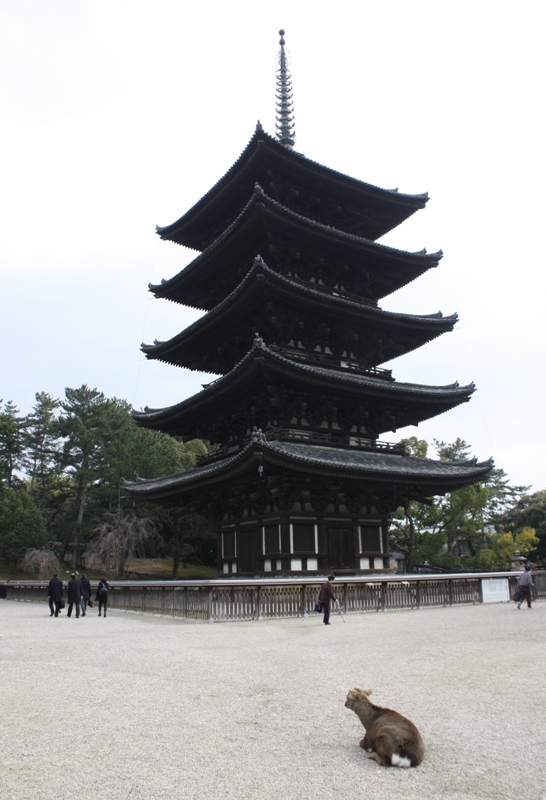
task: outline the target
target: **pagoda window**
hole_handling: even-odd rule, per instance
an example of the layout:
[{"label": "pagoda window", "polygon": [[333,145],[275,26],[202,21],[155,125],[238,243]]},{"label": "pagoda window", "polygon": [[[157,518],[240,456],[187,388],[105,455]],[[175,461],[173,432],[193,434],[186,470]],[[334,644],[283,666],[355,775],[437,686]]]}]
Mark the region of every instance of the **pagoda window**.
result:
[{"label": "pagoda window", "polygon": [[359,527],[360,545],[360,552],[382,552],[380,529],[378,525],[363,525]]},{"label": "pagoda window", "polygon": [[264,555],[266,554],[281,553],[281,538],[280,525],[268,525],[263,527],[263,537]]},{"label": "pagoda window", "polygon": [[301,553],[316,553],[315,528],[315,524],[309,524],[305,525],[299,524],[293,524],[293,547],[292,552]]},{"label": "pagoda window", "polygon": [[236,556],[236,552],[235,531],[229,532],[222,532],[222,558],[233,558]]}]

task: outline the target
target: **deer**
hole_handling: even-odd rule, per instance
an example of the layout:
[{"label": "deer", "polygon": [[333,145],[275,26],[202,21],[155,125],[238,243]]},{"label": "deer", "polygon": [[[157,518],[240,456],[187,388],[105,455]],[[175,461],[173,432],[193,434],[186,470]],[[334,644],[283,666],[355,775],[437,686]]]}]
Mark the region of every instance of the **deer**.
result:
[{"label": "deer", "polygon": [[375,705],[368,699],[373,691],[354,688],[349,691],[346,699],[345,706],[354,711],[359,718],[366,731],[365,737],[360,741],[360,746],[366,750],[371,750],[367,758],[373,759],[381,766],[393,766],[406,768],[420,764],[424,756],[424,744],[421,736],[417,728],[410,720],[393,710]]}]

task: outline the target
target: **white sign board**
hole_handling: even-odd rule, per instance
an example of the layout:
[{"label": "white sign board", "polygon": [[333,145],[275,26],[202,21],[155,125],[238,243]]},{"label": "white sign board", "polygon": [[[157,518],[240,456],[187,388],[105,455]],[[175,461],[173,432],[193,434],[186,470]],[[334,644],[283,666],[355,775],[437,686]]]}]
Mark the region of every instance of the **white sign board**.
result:
[{"label": "white sign board", "polygon": [[493,578],[489,579],[481,579],[483,603],[502,602],[506,602],[510,600],[509,591],[509,583],[507,578]]}]

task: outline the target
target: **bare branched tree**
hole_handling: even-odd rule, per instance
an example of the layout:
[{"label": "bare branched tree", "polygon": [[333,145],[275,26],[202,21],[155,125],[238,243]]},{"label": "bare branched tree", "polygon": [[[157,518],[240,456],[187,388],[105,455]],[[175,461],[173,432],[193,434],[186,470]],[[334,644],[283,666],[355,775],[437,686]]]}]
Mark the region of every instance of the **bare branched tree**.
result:
[{"label": "bare branched tree", "polygon": [[41,581],[47,573],[50,575],[62,572],[62,566],[56,555],[51,549],[47,548],[38,549],[29,547],[26,551],[21,563],[21,567],[24,572],[31,574],[38,574]]},{"label": "bare branched tree", "polygon": [[159,549],[162,543],[162,539],[157,531],[155,520],[151,518],[140,518],[133,515],[123,516],[108,514],[108,520],[97,527],[93,532],[97,534],[86,550],[84,556],[85,563],[91,567],[96,566],[114,574],[116,579],[122,578],[126,563],[130,559],[143,556],[152,549]]}]

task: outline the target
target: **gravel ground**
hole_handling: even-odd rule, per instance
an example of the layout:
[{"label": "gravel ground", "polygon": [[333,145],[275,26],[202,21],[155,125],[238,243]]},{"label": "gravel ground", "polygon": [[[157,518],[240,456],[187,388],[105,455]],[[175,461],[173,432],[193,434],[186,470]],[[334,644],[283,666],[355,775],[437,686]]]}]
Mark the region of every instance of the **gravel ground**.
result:
[{"label": "gravel ground", "polygon": [[[216,799],[314,800],[318,798],[388,800],[483,800],[546,800],[546,727],[544,675],[546,603],[538,601],[531,612],[512,603],[367,614],[334,616],[328,628],[318,618],[206,624],[112,610],[104,620],[92,609],[84,619],[50,618],[48,605],[0,600],[0,797],[4,800],[183,800]],[[353,687],[374,688],[373,700],[407,715],[419,727],[427,748],[423,763],[415,769],[381,768],[358,747],[363,730],[356,715],[344,707],[346,692]]]}]

